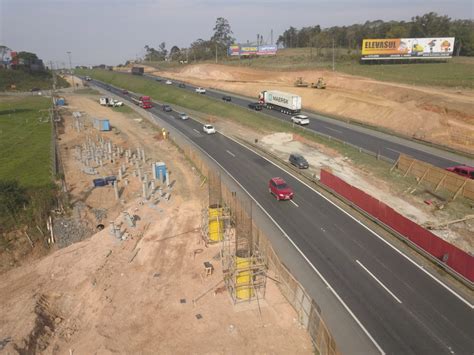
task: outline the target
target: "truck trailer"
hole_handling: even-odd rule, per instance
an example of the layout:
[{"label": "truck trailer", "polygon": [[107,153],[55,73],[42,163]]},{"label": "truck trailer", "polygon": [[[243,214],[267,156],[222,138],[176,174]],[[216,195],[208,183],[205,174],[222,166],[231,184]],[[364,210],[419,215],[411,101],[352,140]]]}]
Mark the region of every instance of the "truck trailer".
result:
[{"label": "truck trailer", "polygon": [[266,108],[279,111],[283,113],[290,114],[295,114],[301,112],[301,97],[297,95],[279,91],[273,90],[271,91],[262,91],[259,95],[259,102]]},{"label": "truck trailer", "polygon": [[151,100],[152,99],[148,96],[141,96],[139,97],[131,97],[132,101],[137,105],[143,108],[144,109],[149,109],[153,107]]},{"label": "truck trailer", "polygon": [[131,73],[134,75],[143,75],[144,73],[144,68],[142,67],[132,67]]}]

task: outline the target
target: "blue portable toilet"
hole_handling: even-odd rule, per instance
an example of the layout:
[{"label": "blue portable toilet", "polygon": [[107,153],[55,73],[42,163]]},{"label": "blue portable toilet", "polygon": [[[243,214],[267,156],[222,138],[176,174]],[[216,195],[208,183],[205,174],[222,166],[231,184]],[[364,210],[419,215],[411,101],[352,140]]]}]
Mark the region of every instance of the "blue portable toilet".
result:
[{"label": "blue portable toilet", "polygon": [[165,181],[165,179],[167,172],[166,164],[163,162],[158,162],[156,163],[155,164],[155,171],[157,180]]},{"label": "blue portable toilet", "polygon": [[65,104],[65,99],[63,98],[57,98],[56,101],[56,105],[59,106],[64,106]]}]

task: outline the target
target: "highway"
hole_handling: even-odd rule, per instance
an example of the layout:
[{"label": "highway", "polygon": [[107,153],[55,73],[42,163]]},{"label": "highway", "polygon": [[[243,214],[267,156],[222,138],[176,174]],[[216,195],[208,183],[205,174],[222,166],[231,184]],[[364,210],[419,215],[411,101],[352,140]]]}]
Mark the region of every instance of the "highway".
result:
[{"label": "highway", "polygon": [[[220,134],[208,135],[202,132],[202,124],[191,119],[182,121],[175,112],[165,113],[158,107],[148,110],[180,131],[227,170],[271,217],[294,243],[315,270],[319,272],[365,328],[381,353],[394,354],[472,354],[474,350],[474,319],[472,302],[464,299],[425,271],[358,221],[354,219],[297,178],[234,141]],[[280,175],[295,189],[295,201],[277,201],[268,192],[267,185],[269,178]],[[109,90],[126,100],[130,98],[119,90],[94,81],[98,85]]]},{"label": "highway", "polygon": [[[442,155],[433,153],[437,151],[436,149],[422,149],[419,144],[407,144],[408,140],[399,138],[395,140],[387,134],[372,131],[369,129],[362,129],[353,125],[344,123],[319,115],[307,112],[302,112],[310,118],[310,123],[306,128],[347,142],[376,154],[383,156],[394,161],[396,160],[401,152],[439,167],[444,168],[462,163],[473,165],[472,159],[461,157],[448,153]],[[232,104],[238,105],[247,108],[249,103],[257,101],[257,99],[244,98],[227,92],[224,94],[232,97]],[[289,122],[290,116],[277,111],[264,108],[261,112],[274,117]],[[223,93],[211,89],[207,89],[206,95],[218,100],[222,99]],[[186,87],[181,90],[195,91],[196,86],[185,83]],[[156,81],[157,77],[147,74],[143,77]],[[163,85],[167,78],[158,77],[161,81],[156,83]],[[173,81],[173,85],[176,86],[180,83]]]}]

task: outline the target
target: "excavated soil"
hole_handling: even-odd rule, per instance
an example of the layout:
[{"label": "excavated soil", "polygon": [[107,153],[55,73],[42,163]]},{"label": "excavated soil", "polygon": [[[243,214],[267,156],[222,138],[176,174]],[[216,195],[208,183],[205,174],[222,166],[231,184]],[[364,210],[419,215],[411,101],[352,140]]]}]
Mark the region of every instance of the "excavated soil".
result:
[{"label": "excavated soil", "polygon": [[[146,68],[149,73],[186,81],[200,86],[220,89],[256,98],[261,90],[279,90],[291,92],[301,96],[304,108],[358,121],[393,131],[408,136],[446,146],[470,153],[474,153],[474,91],[469,89],[437,88],[415,86],[375,81],[375,80],[328,71],[315,70],[299,71],[272,71],[212,64],[199,64],[185,66],[172,70],[160,71],[150,67]],[[324,77],[328,87],[324,90],[305,88],[296,88],[293,84],[296,78],[301,76],[307,82],[315,82],[320,77]]]}]

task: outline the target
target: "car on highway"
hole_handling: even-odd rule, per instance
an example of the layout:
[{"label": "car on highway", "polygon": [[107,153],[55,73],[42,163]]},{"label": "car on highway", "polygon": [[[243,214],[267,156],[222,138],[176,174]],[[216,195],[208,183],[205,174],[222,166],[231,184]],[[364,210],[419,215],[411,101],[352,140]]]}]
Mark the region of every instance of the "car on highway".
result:
[{"label": "car on highway", "polygon": [[179,118],[182,120],[186,120],[190,117],[185,113],[179,113]]},{"label": "car on highway", "polygon": [[261,111],[263,107],[259,102],[254,102],[256,103],[252,103],[248,104],[248,106],[249,108],[257,111]]},{"label": "car on highway", "polygon": [[87,81],[91,81],[92,80],[90,76],[86,76],[85,79]]},{"label": "car on highway", "polygon": [[172,81],[170,80],[166,80],[165,84],[168,85],[172,85]]},{"label": "car on highway", "polygon": [[293,190],[286,182],[283,178],[279,177],[275,177],[270,179],[268,185],[269,193],[275,196],[277,200],[288,200],[293,199],[294,195],[294,191]]},{"label": "car on highway", "polygon": [[209,124],[205,124],[203,127],[203,131],[208,134],[215,134],[216,132],[215,128],[211,125]]},{"label": "car on highway", "polygon": [[474,179],[474,167],[472,167],[465,165],[457,165],[459,166],[455,166],[446,168],[446,170],[454,173],[459,175],[470,179]]},{"label": "car on highway", "polygon": [[183,83],[179,83],[178,87],[181,88],[186,88],[186,85]]},{"label": "car on highway", "polygon": [[171,112],[172,110],[172,108],[168,105],[164,104],[163,106],[162,104],[162,110],[166,112]]},{"label": "car on highway", "polygon": [[162,79],[158,77],[159,78],[154,79],[158,82],[161,82],[162,80]]},{"label": "car on highway", "polygon": [[36,87],[35,87],[31,89],[31,92],[36,92],[41,91],[41,89]]},{"label": "car on highway", "polygon": [[124,89],[123,91],[122,89],[122,94],[127,95],[130,93],[128,91]]},{"label": "car on highway", "polygon": [[206,94],[206,89],[202,88],[203,87],[199,87],[195,89],[195,92],[201,94]]},{"label": "car on highway", "polygon": [[310,122],[308,116],[300,114],[296,115],[291,117],[291,121],[296,124],[303,125],[308,125]]},{"label": "car on highway", "polygon": [[223,102],[224,101],[231,102],[232,98],[231,100],[231,96],[225,95],[222,97]]},{"label": "car on highway", "polygon": [[308,169],[309,167],[309,165],[307,161],[301,154],[293,153],[289,155],[289,162],[300,169]]}]

